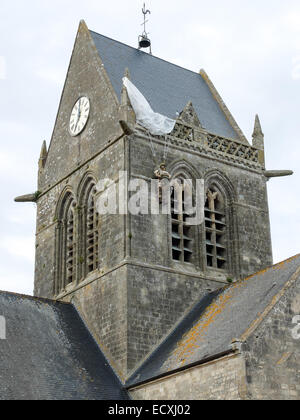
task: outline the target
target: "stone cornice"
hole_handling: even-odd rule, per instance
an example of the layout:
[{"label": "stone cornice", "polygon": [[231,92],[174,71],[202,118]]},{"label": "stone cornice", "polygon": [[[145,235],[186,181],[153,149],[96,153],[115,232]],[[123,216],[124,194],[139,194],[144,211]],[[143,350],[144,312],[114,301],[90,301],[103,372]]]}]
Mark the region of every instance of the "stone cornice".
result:
[{"label": "stone cornice", "polygon": [[263,152],[255,147],[241,142],[237,140],[222,137],[205,131],[199,128],[193,127],[179,121],[177,121],[174,131],[170,134],[165,136],[152,136],[142,127],[138,125],[135,128],[135,135],[158,144],[164,145],[167,139],[169,142],[169,146],[181,150],[187,151],[190,153],[201,155],[214,160],[227,163],[231,165],[261,174],[264,169],[264,159]]}]

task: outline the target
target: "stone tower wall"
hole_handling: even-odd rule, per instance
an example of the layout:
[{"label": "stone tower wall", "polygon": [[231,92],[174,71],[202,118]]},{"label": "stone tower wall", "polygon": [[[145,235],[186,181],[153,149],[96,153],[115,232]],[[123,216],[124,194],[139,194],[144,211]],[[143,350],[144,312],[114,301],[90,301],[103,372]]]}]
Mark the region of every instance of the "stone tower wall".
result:
[{"label": "stone tower wall", "polygon": [[[259,161],[244,160],[239,157],[209,150],[205,132],[195,131],[199,137],[194,139],[172,138],[166,164],[174,176],[182,171],[195,179],[204,178],[207,184],[214,181],[222,188],[226,197],[226,211],[228,215],[228,245],[229,255],[228,270],[221,272],[205,268],[205,241],[203,226],[194,228],[193,261],[187,264],[175,263],[171,257],[171,228],[170,217],[165,215],[153,216],[113,215],[99,216],[99,268],[85,278],[76,277],[76,281],[58,294],[54,292],[58,257],[56,240],[58,225],[57,207],[65,191],[72,192],[78,210],[79,191],[84,178],[88,173],[97,181],[106,178],[117,181],[120,171],[126,170],[131,178],[139,178],[150,182],[159,162],[154,162],[148,137],[143,130],[138,130],[132,135],[126,136],[119,123],[121,108],[85,24],[81,24],[75,45],[47,159],[39,175],[40,195],[37,204],[37,223],[35,289],[35,296],[63,299],[74,303],[100,344],[106,349],[107,355],[121,374],[126,376],[158,343],[207,291],[223,287],[229,279],[241,278],[272,264],[272,257],[266,183]],[[74,104],[81,95],[89,96],[91,103],[91,112],[86,129],[77,137],[71,137],[68,131],[69,117]],[[156,137],[154,141],[159,161],[163,156],[164,140]],[[76,269],[80,273],[81,255],[76,254]],[[75,233],[78,245],[82,239],[78,234],[75,221]],[[253,152],[243,145],[245,155]],[[226,140],[229,149],[231,140]],[[231,144],[236,148],[242,145]]]}]

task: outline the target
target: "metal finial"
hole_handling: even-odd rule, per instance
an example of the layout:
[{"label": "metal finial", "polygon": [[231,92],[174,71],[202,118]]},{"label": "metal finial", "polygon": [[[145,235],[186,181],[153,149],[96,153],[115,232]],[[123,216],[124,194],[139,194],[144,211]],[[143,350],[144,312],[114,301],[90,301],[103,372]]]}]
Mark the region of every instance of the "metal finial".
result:
[{"label": "metal finial", "polygon": [[147,9],[145,3],[144,3],[143,7],[142,12],[144,16],[144,21],[142,24],[143,27],[144,25],[144,30],[141,36],[139,36],[139,49],[146,48],[150,48],[150,54],[152,54],[151,47],[151,42],[149,38],[148,37],[149,33],[147,33],[146,28],[146,23],[148,23],[148,20],[146,20],[147,14],[151,14],[151,11]]},{"label": "metal finial", "polygon": [[150,10],[146,10],[145,2],[142,10],[142,12],[144,16],[144,22],[141,24],[144,26],[144,30],[143,35],[144,33],[147,37],[146,27],[146,23],[148,23],[148,21],[146,19],[147,14],[151,14],[151,11]]}]

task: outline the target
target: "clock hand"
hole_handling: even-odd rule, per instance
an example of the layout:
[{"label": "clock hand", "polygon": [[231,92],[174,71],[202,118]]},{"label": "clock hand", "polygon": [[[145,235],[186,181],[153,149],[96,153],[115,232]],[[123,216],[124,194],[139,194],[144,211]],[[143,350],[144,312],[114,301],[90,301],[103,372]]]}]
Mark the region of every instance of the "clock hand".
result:
[{"label": "clock hand", "polygon": [[81,111],[81,100],[80,98],[78,105],[77,121],[75,127],[75,132],[76,130],[78,125],[79,119],[80,121]]},{"label": "clock hand", "polygon": [[78,119],[80,119],[81,113],[81,99],[79,100],[78,115]]}]

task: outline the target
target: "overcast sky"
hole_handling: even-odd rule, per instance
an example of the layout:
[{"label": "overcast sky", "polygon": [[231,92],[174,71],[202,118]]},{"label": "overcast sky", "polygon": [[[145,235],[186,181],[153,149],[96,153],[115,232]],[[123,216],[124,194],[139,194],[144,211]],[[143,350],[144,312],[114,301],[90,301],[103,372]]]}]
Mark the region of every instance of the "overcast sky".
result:
[{"label": "overcast sky", "polygon": [[[267,169],[293,169],[295,173],[294,177],[271,180],[268,185],[274,255],[275,263],[300,252],[300,199],[299,195],[300,167],[299,161],[300,149],[300,1],[284,0],[217,0],[210,2],[195,0],[148,0],[147,6],[152,12],[148,26],[153,46],[153,54],[197,72],[203,67],[214,83],[245,134],[250,139],[252,134],[255,114],[259,112],[266,142]],[[15,196],[36,191],[37,164],[42,140],[50,140],[63,85],[80,18],[85,20],[89,28],[135,47],[138,36],[142,30],[142,1],[138,0],[0,0],[0,166],[1,188],[0,229],[0,289],[22,293],[32,294],[34,274],[35,204],[17,204],[12,201]]]}]

